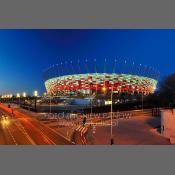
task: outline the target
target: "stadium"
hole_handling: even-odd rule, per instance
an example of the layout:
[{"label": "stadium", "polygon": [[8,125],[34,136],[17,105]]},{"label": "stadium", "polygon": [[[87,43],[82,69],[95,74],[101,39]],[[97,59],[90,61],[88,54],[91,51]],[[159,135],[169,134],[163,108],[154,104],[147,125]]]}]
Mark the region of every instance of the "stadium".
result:
[{"label": "stadium", "polygon": [[129,95],[136,94],[141,94],[146,95],[154,93],[156,89],[159,75],[159,72],[153,68],[148,66],[144,66],[140,64],[136,64],[133,62],[126,61],[114,59],[107,60],[107,59],[101,60],[91,59],[90,60],[84,59],[80,60],[72,61],[65,61],[50,67],[44,71],[44,75],[45,85],[47,92],[47,94],[54,96],[87,96],[93,94],[107,94],[112,92],[117,94],[120,93],[124,93]]}]

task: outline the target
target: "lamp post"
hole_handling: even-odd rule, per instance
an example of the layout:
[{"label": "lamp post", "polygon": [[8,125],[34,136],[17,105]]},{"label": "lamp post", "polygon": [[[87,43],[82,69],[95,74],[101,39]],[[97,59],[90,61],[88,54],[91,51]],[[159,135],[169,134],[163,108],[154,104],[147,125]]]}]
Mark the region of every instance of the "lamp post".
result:
[{"label": "lamp post", "polygon": [[25,99],[26,97],[26,93],[24,91],[23,96]]},{"label": "lamp post", "polygon": [[144,108],[143,105],[143,91],[142,93],[142,112]]},{"label": "lamp post", "polygon": [[13,103],[13,94],[10,94],[11,103]]},{"label": "lamp post", "polygon": [[23,92],[24,104],[24,108],[25,106],[25,99],[27,95],[26,96],[26,92]]},{"label": "lamp post", "polygon": [[[106,90],[107,90],[105,86],[101,88],[103,89],[102,90],[104,94],[106,94]],[[104,104],[105,103],[105,99],[103,99]]]},{"label": "lamp post", "polygon": [[92,83],[90,83],[90,88],[91,100],[91,118],[92,116],[93,110],[93,106],[92,93]]},{"label": "lamp post", "polygon": [[114,143],[113,136],[113,86],[112,84],[111,91],[111,145],[115,144]]},{"label": "lamp post", "polygon": [[50,96],[50,115],[52,111],[52,107],[51,104],[52,106],[51,102],[52,104],[51,93]]},{"label": "lamp post", "polygon": [[34,91],[35,103],[35,112],[37,109],[37,103],[38,91]]},{"label": "lamp post", "polygon": [[19,99],[18,103],[20,106],[20,97],[21,97],[20,93],[17,93],[16,97]]}]

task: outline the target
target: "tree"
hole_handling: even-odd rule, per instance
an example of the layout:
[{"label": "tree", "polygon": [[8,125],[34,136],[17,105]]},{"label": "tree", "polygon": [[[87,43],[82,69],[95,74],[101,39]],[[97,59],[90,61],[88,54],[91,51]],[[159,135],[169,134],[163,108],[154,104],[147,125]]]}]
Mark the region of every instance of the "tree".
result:
[{"label": "tree", "polygon": [[160,84],[159,96],[162,106],[171,106],[173,105],[174,107],[175,101],[175,73],[165,78]]}]

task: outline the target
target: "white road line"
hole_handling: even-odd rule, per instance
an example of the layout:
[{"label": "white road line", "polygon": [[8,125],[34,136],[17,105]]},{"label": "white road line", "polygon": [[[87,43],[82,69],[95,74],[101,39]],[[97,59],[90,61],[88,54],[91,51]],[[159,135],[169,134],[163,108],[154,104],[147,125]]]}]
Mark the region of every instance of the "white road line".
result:
[{"label": "white road line", "polygon": [[82,126],[78,126],[76,129],[76,131],[80,131],[79,130],[81,127]]},{"label": "white road line", "polygon": [[17,145],[18,145],[13,135],[7,125],[8,134],[9,133],[12,139],[16,146]]},{"label": "white road line", "polygon": [[16,126],[18,126],[18,127],[21,131],[27,138],[32,145],[36,145],[36,143],[34,141],[29,135],[21,123],[17,123]]},{"label": "white road line", "polygon": [[44,137],[45,141],[47,141],[47,143],[51,144],[48,142],[50,142],[54,145],[56,145],[52,140],[43,133],[43,130],[39,129],[30,122],[30,126],[31,125]]},{"label": "white road line", "polygon": [[81,136],[82,136],[87,132],[88,128],[84,127],[81,131]]},{"label": "white road line", "polygon": [[[53,141],[46,136],[41,130],[42,129],[39,129],[30,122],[30,126],[31,125],[42,135],[44,140],[49,144],[51,144],[48,142],[50,142],[54,145],[56,145]],[[25,130],[26,129],[22,126],[24,129],[24,130],[28,136],[28,139],[35,145],[36,145],[32,138],[31,138]],[[23,115],[25,120],[26,118],[29,119],[31,118],[25,116],[25,115],[20,113],[19,111],[18,113],[19,115]],[[22,125],[22,124],[21,123],[21,125]]]},{"label": "white road line", "polygon": [[85,128],[84,133],[85,134],[87,132],[88,128]]},{"label": "white road line", "polygon": [[[75,144],[63,135],[62,134],[57,132],[53,129],[49,127],[46,125],[43,126],[46,127],[53,132],[57,134],[57,135],[62,137],[69,142],[72,142],[70,143]],[[17,111],[19,115],[23,115],[25,119],[26,118],[31,119],[30,117],[26,116],[27,115],[20,113],[22,112]],[[52,141],[54,145],[56,145],[52,140],[50,141]],[[38,122],[38,120],[34,120],[37,122]],[[33,120],[35,119],[33,118],[32,118]],[[48,137],[48,139],[49,139],[49,138]]]},{"label": "white road line", "polygon": [[84,145],[85,143],[83,139],[82,138],[81,140]]},{"label": "white road line", "polygon": [[81,126],[79,130],[79,132],[82,132],[84,128]]},{"label": "white road line", "polygon": [[84,140],[84,144],[87,145],[86,139],[83,135]]},{"label": "white road line", "polygon": [[82,127],[81,130],[81,132],[83,132],[85,128],[86,127]]}]

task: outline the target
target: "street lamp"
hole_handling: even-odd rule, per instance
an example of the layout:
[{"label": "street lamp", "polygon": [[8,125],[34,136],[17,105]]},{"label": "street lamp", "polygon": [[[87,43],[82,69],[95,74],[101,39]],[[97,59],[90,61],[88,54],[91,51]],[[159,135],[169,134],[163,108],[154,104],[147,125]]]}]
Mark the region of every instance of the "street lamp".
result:
[{"label": "street lamp", "polygon": [[23,96],[25,99],[26,97],[26,93],[24,91]]},{"label": "street lamp", "polygon": [[115,144],[114,143],[113,136],[113,86],[112,84],[111,91],[111,145]]},{"label": "street lamp", "polygon": [[50,94],[49,98],[50,96],[50,111],[49,109],[50,112],[50,116],[52,112],[52,97],[50,92],[49,96]]},{"label": "street lamp", "polygon": [[[104,94],[106,94],[107,89],[104,85],[104,87],[101,88],[103,89],[101,89]],[[105,104],[105,99],[103,101]]]},{"label": "street lamp", "polygon": [[26,92],[23,92],[23,97],[24,99],[23,104],[25,108],[25,99],[27,95],[26,96]]},{"label": "street lamp", "polygon": [[10,101],[12,104],[13,99],[11,98],[13,98],[13,94],[9,94]]},{"label": "street lamp", "polygon": [[37,109],[37,103],[38,91],[35,90],[33,94],[35,98],[35,112]]},{"label": "street lamp", "polygon": [[19,99],[18,103],[19,103],[20,106],[20,96],[21,97],[20,93],[17,93],[16,97]]},{"label": "street lamp", "polygon": [[38,91],[34,91],[34,97],[38,97]]},{"label": "street lamp", "polygon": [[17,95],[17,98],[20,98],[20,93],[17,93],[16,97]]},{"label": "street lamp", "polygon": [[142,112],[144,108],[143,99],[143,91],[142,93]]},{"label": "street lamp", "polygon": [[92,89],[92,81],[90,84],[90,92],[91,98],[90,96],[91,102],[91,114],[90,114],[92,118],[93,109],[93,105],[92,92],[93,94]]},{"label": "street lamp", "polygon": [[106,89],[105,85],[102,89],[103,92],[105,93],[107,89]]}]

